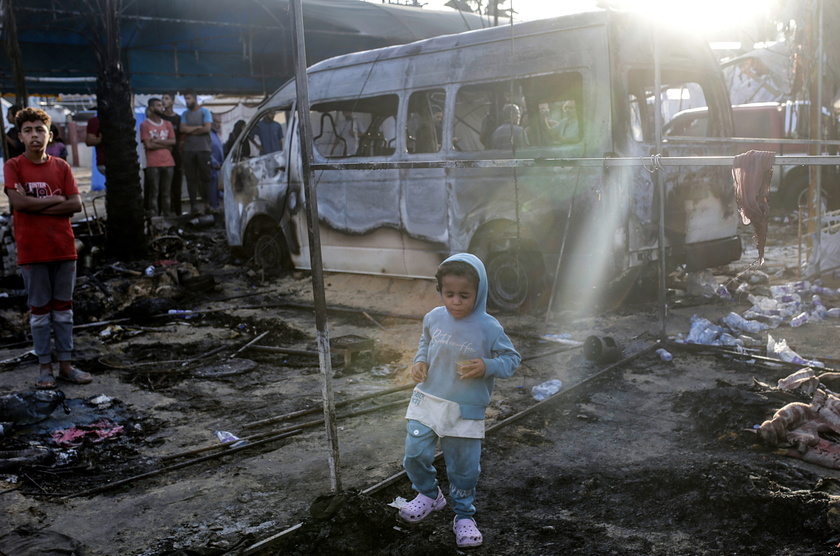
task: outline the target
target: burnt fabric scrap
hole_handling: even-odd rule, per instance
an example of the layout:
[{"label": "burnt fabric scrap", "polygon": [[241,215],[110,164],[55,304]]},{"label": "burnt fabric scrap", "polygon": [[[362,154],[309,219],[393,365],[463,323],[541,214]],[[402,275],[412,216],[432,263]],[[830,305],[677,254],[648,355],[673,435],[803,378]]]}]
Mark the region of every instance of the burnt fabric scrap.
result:
[{"label": "burnt fabric scrap", "polygon": [[840,469],[840,444],[837,440],[840,436],[840,396],[825,387],[833,382],[837,373],[825,373],[815,376],[812,369],[804,369],[787,378],[779,381],[779,390],[798,390],[801,394],[810,389],[802,390],[802,378],[815,378],[821,383],[819,388],[815,390],[810,403],[794,402],[788,404],[776,411],[772,418],[763,422],[758,429],[759,435],[766,444],[773,447],[787,448],[786,455],[793,457],[831,469]]},{"label": "burnt fabric scrap", "polygon": [[766,241],[770,209],[769,202],[769,194],[775,156],[775,152],[750,150],[735,157],[732,170],[736,200],[739,208],[739,213],[744,226],[753,223],[760,264],[764,263],[764,249]]}]

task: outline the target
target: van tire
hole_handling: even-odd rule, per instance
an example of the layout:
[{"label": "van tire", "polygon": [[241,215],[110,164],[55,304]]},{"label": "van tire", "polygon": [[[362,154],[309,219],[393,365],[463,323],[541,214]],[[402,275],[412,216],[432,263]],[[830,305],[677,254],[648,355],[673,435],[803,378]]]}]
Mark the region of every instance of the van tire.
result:
[{"label": "van tire", "polygon": [[545,272],[541,256],[537,253],[522,251],[515,249],[494,253],[489,256],[486,267],[488,279],[488,295],[490,303],[494,306],[504,311],[518,311],[529,310],[545,290]]},{"label": "van tire", "polygon": [[254,248],[252,258],[256,267],[268,274],[274,276],[278,275],[283,271],[285,255],[281,238],[273,234],[261,234],[254,242]]},{"label": "van tire", "polygon": [[[784,208],[789,211],[797,211],[800,204],[801,203],[807,206],[808,200],[808,193],[810,185],[810,176],[806,173],[797,173],[789,182],[785,188],[785,193],[783,203]],[[821,193],[822,199],[823,212],[827,211],[829,204],[829,196],[823,186]]]}]

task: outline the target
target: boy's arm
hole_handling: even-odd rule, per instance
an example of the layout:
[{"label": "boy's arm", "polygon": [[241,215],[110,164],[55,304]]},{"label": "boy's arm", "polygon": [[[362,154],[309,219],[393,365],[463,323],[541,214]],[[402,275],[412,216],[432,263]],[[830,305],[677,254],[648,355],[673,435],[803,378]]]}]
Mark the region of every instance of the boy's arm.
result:
[{"label": "boy's arm", "polygon": [[421,362],[428,362],[428,352],[429,340],[427,320],[428,320],[428,314],[424,319],[422,332],[419,343],[417,353],[413,361],[414,363]]},{"label": "boy's arm", "polygon": [[65,200],[62,197],[55,197],[59,199],[63,199],[60,203],[45,208],[37,213],[41,214],[70,217],[74,214],[82,210],[80,194],[68,196]]},{"label": "boy's arm", "polygon": [[15,211],[33,213],[42,213],[46,209],[63,203],[66,199],[60,196],[42,197],[39,198],[27,196],[14,188],[4,188],[11,206]]},{"label": "boy's arm", "polygon": [[513,375],[514,371],[519,365],[521,361],[521,357],[506,334],[502,330],[497,337],[491,349],[493,357],[484,360],[486,368],[486,376],[501,378],[507,378]]}]

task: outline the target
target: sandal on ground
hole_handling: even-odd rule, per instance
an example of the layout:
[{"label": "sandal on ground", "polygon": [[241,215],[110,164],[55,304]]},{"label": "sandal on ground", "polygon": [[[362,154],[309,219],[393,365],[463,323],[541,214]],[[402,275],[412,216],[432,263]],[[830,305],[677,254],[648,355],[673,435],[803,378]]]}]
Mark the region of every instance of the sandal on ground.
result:
[{"label": "sandal on ground", "polygon": [[41,389],[55,389],[57,385],[56,380],[52,373],[48,371],[42,371],[36,383],[36,388]]},{"label": "sandal on ground", "polygon": [[438,491],[437,498],[433,499],[421,493],[410,502],[404,505],[399,512],[399,516],[404,520],[410,523],[419,523],[427,517],[434,511],[442,509],[446,504],[446,500],[439,486]]},{"label": "sandal on ground", "polygon": [[84,372],[76,368],[72,368],[69,374],[65,374],[61,372],[58,373],[57,378],[58,380],[74,384],[89,384],[92,380],[92,376],[90,373]]},{"label": "sandal on ground", "polygon": [[473,519],[468,518],[457,520],[457,516],[453,522],[453,530],[456,536],[456,543],[458,548],[464,548],[477,547],[482,545],[483,539],[482,535]]}]

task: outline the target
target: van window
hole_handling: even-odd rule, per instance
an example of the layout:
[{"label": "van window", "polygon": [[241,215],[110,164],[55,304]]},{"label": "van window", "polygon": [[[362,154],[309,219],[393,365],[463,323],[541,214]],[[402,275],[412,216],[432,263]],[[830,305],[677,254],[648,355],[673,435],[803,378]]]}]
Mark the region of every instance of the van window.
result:
[{"label": "van window", "polygon": [[[655,97],[653,72],[648,70],[631,70],[628,77],[629,88],[630,122],[633,140],[651,142],[655,140],[654,116]],[[679,113],[686,110],[707,106],[703,87],[694,76],[681,72],[673,72],[663,71],[661,100],[663,129]],[[719,130],[714,126],[705,125],[702,130],[686,128],[686,135],[699,136],[719,136]],[[671,135],[678,135],[675,130]]]},{"label": "van window", "polygon": [[443,136],[443,121],[445,102],[445,92],[442,88],[424,91],[419,91],[412,93],[409,99],[406,129],[406,148],[409,153],[430,153],[437,152],[441,149]]},{"label": "van window", "polygon": [[388,156],[394,153],[396,148],[396,119],[398,98],[395,94],[382,96],[361,98],[349,100],[315,104],[311,108],[310,116],[315,150],[324,157],[333,158],[341,158],[357,156],[372,157]]},{"label": "van window", "polygon": [[237,159],[245,159],[282,152],[286,142],[286,132],[287,112],[274,109],[268,111],[256,120],[248,131],[245,139],[240,143]]},{"label": "van window", "polygon": [[583,111],[582,88],[582,75],[575,72],[555,74],[522,78],[516,80],[464,86],[459,89],[456,99],[453,133],[453,145],[457,150],[470,151],[489,149],[510,150],[513,145],[517,148],[534,147],[545,147],[578,142],[582,135],[581,119]]}]

